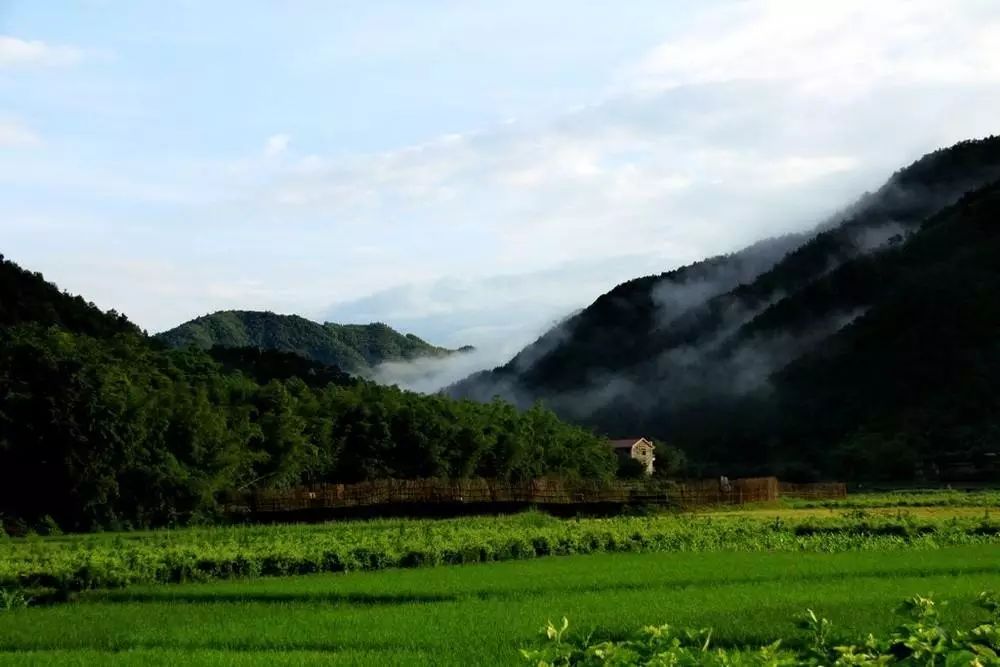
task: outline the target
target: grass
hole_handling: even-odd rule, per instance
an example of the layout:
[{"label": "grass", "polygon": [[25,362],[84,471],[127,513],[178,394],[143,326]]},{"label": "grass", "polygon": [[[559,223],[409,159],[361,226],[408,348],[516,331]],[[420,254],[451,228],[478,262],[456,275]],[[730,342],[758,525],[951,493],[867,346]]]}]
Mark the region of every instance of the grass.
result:
[{"label": "grass", "polygon": [[968,507],[943,505],[896,507],[892,506],[851,508],[834,506],[822,507],[792,507],[782,504],[734,509],[713,509],[705,513],[715,517],[740,517],[759,520],[765,518],[798,521],[814,518],[828,519],[848,516],[857,518],[866,516],[872,519],[892,519],[904,517],[913,520],[927,520],[932,521],[954,519],[1000,519],[1000,508],[977,506]]},{"label": "grass", "polygon": [[279,665],[326,664],[429,665],[518,664],[518,648],[531,645],[544,621],[569,616],[576,632],[593,630],[597,638],[620,639],[646,623],[714,628],[713,642],[733,646],[765,644],[779,638],[795,643],[794,617],[809,607],[834,621],[836,637],[854,641],[869,632],[886,632],[898,623],[890,611],[907,595],[932,592],[953,602],[946,612],[957,624],[968,625],[981,616],[971,603],[978,591],[1000,588],[1000,524],[989,512],[1000,505],[998,492],[936,492],[854,496],[842,501],[782,501],[776,505],[689,515],[560,520],[539,513],[446,520],[386,520],[286,526],[248,526],[0,539],[0,587],[54,584],[75,592],[70,603],[0,610],[0,664],[79,665]]},{"label": "grass", "polygon": [[861,493],[852,493],[847,498],[830,500],[782,499],[781,503],[790,508],[830,508],[839,509],[862,508],[880,508],[961,507],[965,508],[984,507],[1000,508],[1000,490],[992,489],[979,489],[967,491],[948,489],[925,489],[916,488],[905,490]]},{"label": "grass", "polygon": [[595,629],[598,637],[622,637],[641,625],[667,622],[682,626],[715,628],[714,641],[726,645],[759,644],[794,635],[792,618],[809,606],[835,622],[836,636],[850,639],[896,626],[891,610],[904,596],[930,592],[954,602],[945,612],[959,623],[970,623],[980,616],[970,603],[978,591],[1000,586],[1000,546],[974,545],[923,551],[816,553],[674,553],[604,554],[422,569],[225,581],[196,584],[135,586],[124,590],[87,592],[76,603],[0,613],[0,664],[355,664],[414,665],[518,664],[517,648],[531,643],[546,619],[569,616],[577,629]]}]

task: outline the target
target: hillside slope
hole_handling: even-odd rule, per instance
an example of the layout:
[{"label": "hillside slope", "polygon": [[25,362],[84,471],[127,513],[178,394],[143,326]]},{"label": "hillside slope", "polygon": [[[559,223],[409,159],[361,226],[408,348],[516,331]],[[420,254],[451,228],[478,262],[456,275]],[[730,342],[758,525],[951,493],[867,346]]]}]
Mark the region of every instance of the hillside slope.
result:
[{"label": "hillside slope", "polygon": [[215,347],[250,347],[293,353],[314,361],[339,367],[350,372],[366,375],[374,366],[386,361],[404,361],[427,357],[444,357],[457,351],[434,346],[412,334],[402,334],[381,323],[362,325],[320,324],[298,316],[256,311],[220,311],[190,321],[168,331],[158,334],[154,337],[172,347],[195,346],[206,350]]},{"label": "hillside slope", "polygon": [[825,302],[826,308],[835,307],[833,296],[848,307],[865,307],[865,313],[773,377],[776,417],[783,437],[773,458],[804,456],[814,468],[833,469],[848,477],[873,469],[886,477],[934,476],[958,458],[980,468],[997,469],[1000,435],[1000,182],[964,197],[959,203],[928,220],[911,240],[869,259],[857,260],[815,286],[816,295],[799,299],[801,304]]},{"label": "hillside slope", "polygon": [[[657,276],[636,279],[620,285],[521,352],[505,366],[472,377],[449,389],[450,394],[486,400],[496,393],[524,405],[540,398],[564,417],[616,434],[641,432],[683,446],[697,458],[730,471],[737,467],[773,470],[793,436],[833,447],[848,437],[846,418],[823,425],[816,415],[825,401],[809,399],[811,387],[827,386],[815,372],[796,382],[796,390],[774,391],[774,380],[783,368],[820,348],[827,350],[844,326],[862,316],[876,318],[879,304],[899,267],[895,264],[898,253],[927,247],[930,227],[920,225],[957,201],[965,193],[1000,178],[1000,138],[988,138],[934,152],[893,175],[884,186],[847,209],[836,222],[820,226],[813,235],[770,240],[729,256],[718,257]],[[880,383],[880,391],[896,406],[906,403],[901,388]],[[929,266],[918,262],[913,269],[942,290],[950,276],[931,277]],[[810,467],[831,471],[834,461],[809,453]],[[802,421],[777,419],[775,409],[782,404],[783,415],[802,412]],[[927,322],[901,320],[898,325],[918,332]],[[837,389],[852,392],[850,376]],[[948,209],[952,218],[966,209]],[[794,394],[804,402],[789,401]]]},{"label": "hillside slope", "polygon": [[137,333],[139,329],[124,316],[114,311],[105,312],[79,296],[74,296],[60,290],[53,284],[47,281],[41,273],[28,271],[0,254],[0,326],[11,326],[29,322],[50,326],[57,326],[64,329],[97,337],[104,337],[124,332]]}]

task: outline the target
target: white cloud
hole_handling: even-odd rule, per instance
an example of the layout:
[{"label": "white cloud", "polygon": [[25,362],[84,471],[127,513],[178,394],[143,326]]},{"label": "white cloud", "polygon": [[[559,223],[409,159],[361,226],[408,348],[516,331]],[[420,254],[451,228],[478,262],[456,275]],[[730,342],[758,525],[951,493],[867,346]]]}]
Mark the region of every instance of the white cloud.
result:
[{"label": "white cloud", "polygon": [[15,119],[0,117],[0,147],[5,148],[9,148],[28,147],[37,145],[42,142],[36,133],[19,121]]},{"label": "white cloud", "polygon": [[746,80],[784,80],[815,93],[831,96],[857,93],[889,80],[895,85],[913,82],[983,82],[1000,80],[1000,43],[997,38],[998,18],[995,4],[973,1],[943,3],[936,0],[887,0],[875,3],[864,0],[844,0],[834,3],[805,3],[794,0],[767,0],[725,6],[704,16],[697,30],[666,42],[652,51],[630,72],[632,83],[642,89]]},{"label": "white cloud", "polygon": [[264,151],[265,156],[272,157],[279,155],[285,152],[289,145],[291,138],[288,134],[281,133],[270,136],[266,141]]},{"label": "white cloud", "polygon": [[498,347],[484,349],[478,349],[441,358],[427,357],[405,362],[386,362],[377,366],[372,373],[372,379],[383,384],[394,384],[408,390],[426,393],[433,393],[485,368],[492,368],[505,362],[519,350],[513,346],[504,353],[498,354]]},{"label": "white cloud", "polygon": [[[297,205],[370,221],[388,237],[401,211],[442,240],[473,224],[491,245],[487,263],[493,272],[522,270],[629,253],[663,258],[659,264],[625,266],[621,278],[668,269],[678,263],[729,250],[762,237],[807,227],[883,181],[892,171],[928,150],[995,131],[1000,99],[999,11],[987,5],[966,3],[960,8],[927,2],[831,4],[760,1],[712,12],[695,31],[657,47],[632,69],[609,98],[546,122],[512,124],[346,162],[328,162],[308,175],[287,175],[280,187],[298,193]],[[538,326],[508,329],[511,321],[549,322],[555,313],[586,304],[594,288],[571,270],[563,270],[546,289],[529,280],[512,287],[508,299],[486,278],[481,282],[448,281],[465,288],[431,294],[409,286],[367,302],[369,318],[405,322],[420,332],[433,333],[439,321],[497,344],[514,339],[526,343]],[[617,282],[604,274],[600,292]],[[351,313],[352,308],[334,308],[332,315]]]},{"label": "white cloud", "polygon": [[54,45],[38,40],[26,40],[7,35],[0,35],[0,68],[22,66],[66,66],[78,63],[83,57],[83,51],[75,47],[63,45]]}]

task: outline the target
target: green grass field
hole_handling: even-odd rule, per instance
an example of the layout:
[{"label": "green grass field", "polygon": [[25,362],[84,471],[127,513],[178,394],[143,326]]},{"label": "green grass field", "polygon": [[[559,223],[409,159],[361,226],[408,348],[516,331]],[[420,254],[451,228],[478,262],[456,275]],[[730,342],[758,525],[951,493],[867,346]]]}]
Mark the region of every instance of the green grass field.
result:
[{"label": "green grass field", "polygon": [[715,628],[715,641],[724,644],[762,643],[795,635],[792,618],[809,607],[835,621],[838,635],[847,638],[895,626],[891,610],[904,596],[930,592],[953,601],[946,614],[965,623],[979,617],[970,602],[980,590],[1000,587],[1000,546],[978,545],[919,551],[820,553],[684,553],[606,554],[434,568],[172,585],[137,586],[125,590],[89,592],[75,603],[0,613],[0,664],[370,664],[427,665],[518,664],[517,648],[531,643],[546,620],[568,616],[576,629],[613,637],[625,635],[645,623]]},{"label": "green grass field", "polygon": [[918,593],[952,601],[945,614],[962,626],[982,617],[971,601],[981,590],[1000,590],[1000,525],[990,513],[1000,498],[994,491],[971,497],[967,506],[954,501],[950,492],[923,495],[921,505],[891,493],[818,505],[788,500],[769,507],[721,510],[707,514],[560,520],[539,513],[446,520],[387,520],[309,525],[192,528],[180,530],[0,539],[0,588],[23,587],[32,595],[58,587],[71,601],[0,610],[0,664],[82,665],[275,664],[452,665],[519,664],[518,648],[531,645],[546,620],[569,616],[574,632],[616,639],[650,623],[713,629],[716,644],[738,647],[801,640],[793,620],[808,607],[833,620],[837,637],[847,640],[892,629],[899,621],[891,612],[902,599]]},{"label": "green grass field", "polygon": [[914,489],[905,490],[851,494],[847,498],[830,500],[782,499],[781,504],[793,508],[825,508],[846,509],[850,508],[955,507],[985,507],[1000,508],[1000,491],[993,489],[980,489],[967,491],[947,489]]}]

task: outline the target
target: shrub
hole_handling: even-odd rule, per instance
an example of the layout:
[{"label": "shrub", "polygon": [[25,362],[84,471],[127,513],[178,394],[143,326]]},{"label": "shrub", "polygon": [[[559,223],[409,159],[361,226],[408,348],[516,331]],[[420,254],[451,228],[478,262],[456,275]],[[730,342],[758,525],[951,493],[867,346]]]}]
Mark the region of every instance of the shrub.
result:
[{"label": "shrub", "polygon": [[63,535],[63,532],[58,524],[50,515],[46,515],[39,523],[37,530],[38,534],[49,536],[59,536]]},{"label": "shrub", "polygon": [[4,589],[0,588],[0,611],[8,611],[27,607],[31,601],[24,592],[18,589]]}]

